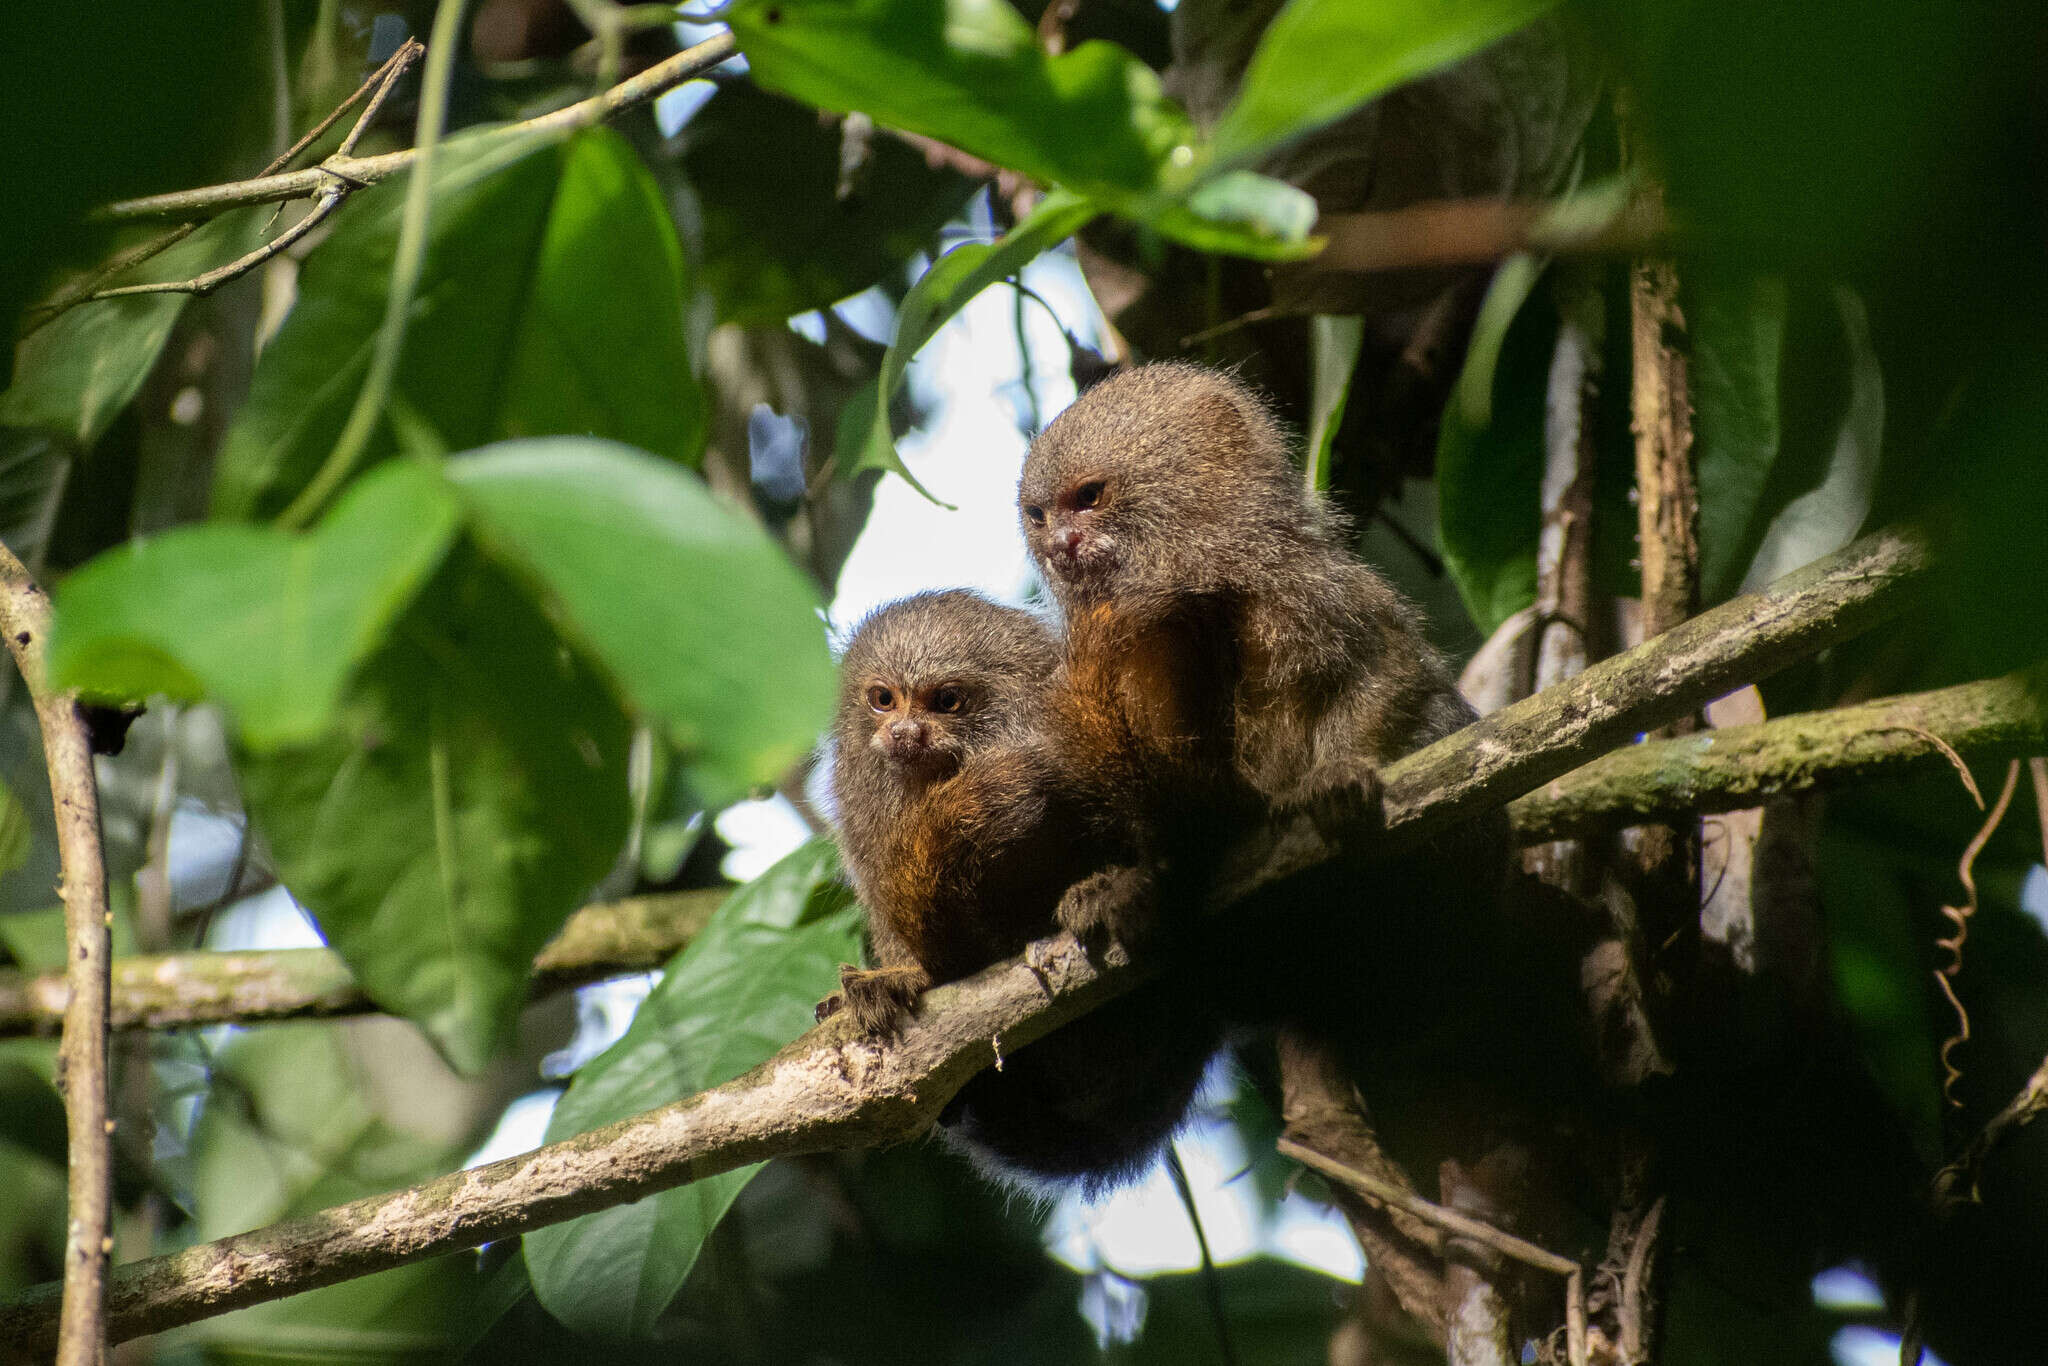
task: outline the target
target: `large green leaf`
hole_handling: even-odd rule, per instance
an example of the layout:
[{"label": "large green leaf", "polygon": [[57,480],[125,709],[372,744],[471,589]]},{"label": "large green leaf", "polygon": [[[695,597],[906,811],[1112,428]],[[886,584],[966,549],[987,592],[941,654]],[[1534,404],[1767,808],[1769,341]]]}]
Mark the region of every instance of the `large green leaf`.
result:
[{"label": "large green leaf", "polygon": [[260,750],[312,740],[326,729],[351,669],[372,650],[441,560],[457,528],[458,508],[443,482],[430,468],[395,461],[358,481],[314,530],[298,535],[264,527],[218,524],[186,527],[116,548],[65,579],[59,588],[48,661],[53,681],[94,696],[140,700],[156,693],[221,702],[231,711],[245,744]]},{"label": "large green leaf", "polygon": [[1186,115],[1163,94],[1157,74],[1121,47],[1095,40],[1055,57],[1040,49],[1030,24],[1005,0],[740,0],[724,11],[759,83],[821,108],[867,112],[886,125],[932,136],[993,162],[1121,207],[1158,189],[1177,148],[1189,146],[1195,132]]},{"label": "large green leaf", "polygon": [[[24,338],[16,347],[14,382],[0,397],[0,425],[36,428],[62,436],[81,449],[90,447],[141,387],[190,296],[186,294],[152,294],[97,301],[76,306]],[[247,245],[250,230],[245,216],[220,218],[144,264],[107,280],[107,286],[189,278],[231,257]]]},{"label": "large green leaf", "polygon": [[470,508],[478,541],[543,593],[562,629],[608,672],[627,701],[662,731],[693,766],[693,776],[725,797],[778,778],[809,749],[830,717],[836,679],[814,590],[781,550],[751,521],[718,504],[694,474],[629,448],[588,439],[548,438],[500,445],[450,461],[448,474]]},{"label": "large green leaf", "polygon": [[1690,344],[1689,388],[1694,408],[1694,457],[1699,489],[1700,584],[1702,607],[1735,594],[1763,532],[1764,495],[1779,448],[1779,376],[1788,312],[1788,294],[1783,278],[1743,274],[1731,278],[1693,271],[1687,281],[1686,318]]},{"label": "large green leaf", "polygon": [[1542,474],[1545,384],[1554,335],[1554,311],[1525,306],[1544,268],[1539,260],[1523,254],[1503,262],[1482,305],[1463,368],[1444,412],[1438,442],[1439,537],[1444,559],[1478,629],[1486,635],[1534,599]]},{"label": "large green leaf", "polygon": [[1696,464],[1700,486],[1700,549],[1703,604],[1711,605],[1827,554],[1855,537],[1870,509],[1878,473],[1885,421],[1884,387],[1861,302],[1848,290],[1788,289],[1778,278],[1699,273],[1687,283],[1686,306],[1691,339]]},{"label": "large green leaf", "polygon": [[[964,243],[935,262],[917,281],[898,310],[896,332],[885,354],[873,392],[862,407],[849,406],[850,418],[842,418],[840,443],[835,452],[841,473],[850,474],[865,467],[893,470],[925,493],[903,464],[895,448],[888,403],[900,385],[911,357],[953,316],[985,288],[1020,272],[1031,259],[1079,231],[1098,211],[1093,204],[1058,190],[1045,197],[1032,214],[993,243]],[[859,440],[859,446],[849,448],[848,440]]]},{"label": "large green leaf", "polygon": [[611,865],[623,842],[629,818],[625,772],[631,725],[607,691],[518,587],[477,555],[460,549],[355,677],[333,732],[312,743],[248,756],[240,771],[253,821],[267,841],[285,883],[379,1005],[417,1021],[455,1066],[474,1071],[506,1040],[526,995],[531,958]]},{"label": "large green leaf", "polygon": [[867,113],[886,126],[922,133],[1039,180],[1065,188],[1199,248],[1277,259],[1305,254],[1314,205],[1292,187],[1246,173],[1204,187],[1194,169],[1202,160],[1192,122],[1163,92],[1158,75],[1121,46],[1088,40],[1055,57],[1042,51],[1029,24],[1004,0],[740,0],[724,12],[760,84],[821,108]]},{"label": "large green leaf", "polygon": [[[430,239],[392,398],[433,430],[444,449],[464,449],[508,437],[561,433],[608,436],[683,462],[697,459],[704,436],[703,398],[689,366],[684,327],[688,283],[672,222],[651,178],[616,132],[593,128],[566,142],[511,138],[495,132],[453,139],[437,154]],[[215,512],[234,517],[269,515],[289,501],[331,449],[361,383],[383,313],[404,194],[387,189],[342,212],[332,238],[306,262],[295,307],[259,362],[249,397],[224,441],[215,490]]]},{"label": "large green leaf", "polygon": [[1214,130],[1213,155],[1224,164],[1241,164],[1294,137],[1334,120],[1393,87],[1450,64],[1529,23],[1554,6],[1557,0],[1292,0],[1271,22],[1253,55],[1237,97]]},{"label": "large green leaf", "polygon": [[681,169],[701,199],[703,228],[702,276],[723,321],[779,326],[788,316],[843,300],[902,268],[964,205],[975,185],[957,172],[930,168],[921,154],[897,138],[875,137],[853,195],[839,197],[841,137],[811,110],[744,81],[727,84],[688,125]]},{"label": "large green leaf", "polygon": [[[811,1025],[814,1002],[834,986],[837,966],[860,952],[860,914],[837,875],[836,850],[821,840],[810,842],[733,895],[666,971],[622,1040],[580,1071],[554,1113],[547,1135],[552,1142],[723,1083],[762,1061]],[[629,1205],[532,1232],[523,1243],[536,1294],[549,1312],[579,1332],[606,1337],[646,1335],[688,1275],[708,1234],[755,1173],[758,1165],[695,1182]]]}]

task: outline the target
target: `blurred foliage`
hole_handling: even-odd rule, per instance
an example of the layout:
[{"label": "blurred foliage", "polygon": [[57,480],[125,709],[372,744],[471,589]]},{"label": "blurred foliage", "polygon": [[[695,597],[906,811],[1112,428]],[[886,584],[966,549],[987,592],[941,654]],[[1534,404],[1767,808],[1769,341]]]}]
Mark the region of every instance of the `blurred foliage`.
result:
[{"label": "blurred foliage", "polygon": [[[812,1004],[836,987],[839,964],[857,959],[861,942],[861,914],[838,876],[837,852],[828,841],[814,839],[735,894],[667,968],[622,1040],[581,1069],[549,1121],[550,1141],[585,1132],[729,1080],[761,1062],[813,1023]],[[539,1301],[567,1326],[590,1337],[648,1336],[693,1267],[705,1239],[759,1165],[703,1179],[628,1205],[533,1232],[524,1238],[524,1253]]]},{"label": "blurred foliage", "polygon": [[[1773,712],[1982,676],[2039,658],[2048,634],[2042,131],[2043,48],[2029,7],[1506,0],[1017,5],[1000,0],[742,0],[725,11],[747,58],[678,129],[644,112],[569,137],[531,138],[503,126],[588,93],[594,53],[559,0],[492,0],[461,59],[396,386],[364,466],[306,531],[272,524],[330,454],[386,308],[403,184],[368,187],[294,255],[199,301],[176,293],[92,304],[47,321],[23,309],[161,228],[92,218],[111,199],[246,176],[336,103],[433,8],[314,0],[185,11],[115,1],[57,19],[18,5],[0,19],[1,125],[0,312],[20,334],[0,398],[0,537],[56,589],[58,678],[156,709],[100,774],[122,946],[216,945],[244,912],[230,883],[278,877],[396,1023],[309,1024],[164,1037],[121,1049],[123,1248],[170,1247],[422,1178],[460,1164],[569,1028],[561,1003],[528,1005],[531,956],[592,892],[720,882],[711,814],[794,776],[830,710],[833,680],[818,606],[897,457],[906,366],[971,299],[1050,251],[1074,252],[1110,324],[1105,348],[1240,364],[1314,441],[1310,475],[1356,518],[1360,544],[1460,651],[1532,601],[1560,336],[1593,329],[1594,586],[1624,596],[1634,575],[1627,262],[1517,257],[1490,267],[1362,271],[1315,252],[1318,215],[1555,195],[1589,224],[1656,183],[1677,226],[1705,607],[1902,517],[1937,529],[1945,569],[1934,611],[1767,682]],[[1078,1275],[1046,1257],[1031,1205],[982,1186],[932,1144],[737,1171],[529,1237],[200,1324],[162,1345],[167,1359],[883,1361],[1208,1361],[1221,1352],[1197,1276]],[[1729,1049],[1716,1112],[1691,1114],[1698,1182],[1679,1201],[1666,1360],[1815,1362],[1842,1318],[1812,1304],[1813,1256],[1979,1128],[2048,1051],[2040,837],[2022,802],[1976,864],[1981,903],[1959,983],[1972,1022],[1956,1109],[1941,1100],[1937,1051],[1956,1023],[1932,982],[1962,849],[1983,818],[1950,779],[1837,795],[1813,818],[1822,1004],[1781,1051]],[[800,1032],[859,933],[828,844],[812,843],[740,891],[666,971],[620,1041],[578,1070],[548,1134],[574,1134],[727,1079]],[[2048,1136],[2031,1130],[1993,1160],[1985,1196],[1920,1250],[1937,1344],[1954,1364],[2015,1359],[2048,1215]],[[49,1045],[0,1048],[0,1289],[54,1274],[64,1217]],[[57,961],[52,825],[33,717],[17,684],[0,697],[0,950],[22,969]],[[1220,1273],[1240,1361],[1318,1360],[1349,1298],[1314,1272],[1259,1260]],[[230,212],[117,282],[174,280],[236,256],[304,208]],[[1264,1212],[1286,1181],[1269,1104],[1247,1087],[1233,1108]],[[217,843],[148,916],[133,876],[167,822],[181,848]],[[886,345],[857,337],[832,306],[873,286],[895,310]],[[364,148],[405,146],[418,101],[406,81]],[[628,51],[636,63],[673,44],[657,29]],[[784,326],[819,309],[822,342]]]}]

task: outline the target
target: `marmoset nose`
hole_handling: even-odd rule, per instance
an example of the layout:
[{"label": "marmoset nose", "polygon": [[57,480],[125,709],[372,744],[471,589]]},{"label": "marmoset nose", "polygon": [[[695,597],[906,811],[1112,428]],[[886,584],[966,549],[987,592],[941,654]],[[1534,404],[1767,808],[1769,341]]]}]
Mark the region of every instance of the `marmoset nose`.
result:
[{"label": "marmoset nose", "polygon": [[1066,527],[1055,531],[1050,539],[1054,553],[1066,559],[1077,558],[1085,536],[1078,528]]},{"label": "marmoset nose", "polygon": [[905,718],[890,721],[884,726],[884,745],[893,753],[911,752],[924,748],[928,741],[928,729],[922,721]]}]

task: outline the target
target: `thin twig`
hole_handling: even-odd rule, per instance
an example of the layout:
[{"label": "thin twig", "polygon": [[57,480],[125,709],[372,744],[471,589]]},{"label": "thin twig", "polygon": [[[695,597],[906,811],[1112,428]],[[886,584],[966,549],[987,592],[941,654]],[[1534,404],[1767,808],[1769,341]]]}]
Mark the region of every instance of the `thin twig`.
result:
[{"label": "thin twig", "polygon": [[[169,218],[202,220],[234,207],[313,197],[325,191],[338,178],[360,187],[375,184],[412,168],[418,157],[416,148],[366,158],[335,156],[304,170],[117,202],[100,211],[102,216],[115,219]],[[591,98],[520,123],[509,125],[490,135],[496,141],[570,133],[593,125],[647,102],[734,56],[738,50],[731,33],[723,33],[696,45]]]},{"label": "thin twig", "polygon": [[1565,1277],[1578,1273],[1579,1264],[1485,1222],[1434,1203],[1371,1174],[1358,1171],[1284,1136],[1276,1144],[1277,1151],[1380,1203],[1426,1221],[1454,1235],[1477,1241],[1509,1258],[1542,1271]]},{"label": "thin twig", "polygon": [[1169,1141],[1165,1155],[1165,1165],[1187,1213],[1197,1242],[1204,1290],[1217,1336],[1220,1354],[1225,1366],[1237,1366],[1238,1359],[1229,1325],[1220,1277],[1195,1200],[1191,1183],[1176,1147]]},{"label": "thin twig", "polygon": [[[182,224],[122,254],[52,300],[29,310],[38,315],[25,331],[32,332],[79,304],[124,295],[177,292],[202,295],[285,249],[329,214],[354,186],[337,180],[299,227],[229,266],[183,282],[100,289],[102,283],[148,260],[191,235],[201,225],[197,222]],[[408,38],[398,51],[310,131],[264,167],[258,176],[267,176],[281,170],[328,131],[336,121],[373,91],[375,96],[342,143],[336,155],[346,157],[373,122],[377,112],[405,70],[426,50],[416,39]]]},{"label": "thin twig", "polygon": [[1588,1336],[1583,1271],[1575,1266],[1566,1281],[1565,1294],[1567,1356],[1570,1366],[1588,1366]]},{"label": "thin twig", "polygon": [[146,283],[98,290],[77,301],[83,303],[115,298],[160,294],[188,294],[201,298],[280,254],[314,230],[337,210],[353,188],[338,184],[321,197],[301,219],[266,243],[233,261],[186,280]]},{"label": "thin twig", "polygon": [[96,781],[88,729],[71,693],[51,693],[45,677],[44,649],[50,621],[50,601],[12,552],[0,545],[0,625],[34,703],[42,733],[55,814],[65,914],[68,997],[59,1056],[68,1132],[68,1220],[57,1352],[58,1366],[97,1366],[105,1350],[105,1292],[112,1247],[111,1122],[107,1068],[110,923]]}]

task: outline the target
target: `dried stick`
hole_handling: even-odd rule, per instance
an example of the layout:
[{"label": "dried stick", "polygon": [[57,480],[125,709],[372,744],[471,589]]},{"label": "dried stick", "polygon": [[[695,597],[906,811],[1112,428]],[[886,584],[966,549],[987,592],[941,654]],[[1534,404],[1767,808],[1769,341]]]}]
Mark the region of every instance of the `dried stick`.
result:
[{"label": "dried stick", "polygon": [[0,545],[0,628],[28,687],[41,728],[55,812],[65,914],[68,999],[58,1064],[67,1115],[68,1219],[56,1356],[58,1366],[97,1366],[105,1352],[105,1293],[112,1247],[111,1132],[107,1058],[108,971],[111,959],[110,920],[94,764],[88,730],[72,692],[52,693],[45,678],[44,649],[50,621],[50,601],[12,552]]},{"label": "dried stick", "polygon": [[[1099,967],[1067,936],[927,995],[921,1015],[888,1047],[853,1038],[843,1020],[829,1020],[752,1072],[721,1087],[526,1155],[117,1269],[109,1293],[110,1327],[122,1339],[452,1251],[617,1204],[772,1156],[873,1146],[919,1133],[971,1073],[993,1061],[997,1044],[1012,1050],[1143,981],[1148,966]],[[1904,608],[1930,557],[1916,535],[1880,533],[1793,575],[1761,594],[1738,600],[1396,763],[1384,773],[1392,844],[1468,817],[1582,761],[1589,746],[1638,731],[1764,672],[1868,628]],[[1270,839],[1250,839],[1215,897],[1224,905],[1309,866],[1319,837],[1305,816]],[[45,1350],[54,1333],[55,1294],[43,1286],[0,1308],[0,1342],[25,1355]]]},{"label": "dried stick", "polygon": [[1561,1276],[1571,1276],[1580,1270],[1579,1264],[1485,1222],[1431,1202],[1406,1189],[1373,1174],[1355,1170],[1284,1136],[1276,1145],[1277,1151],[1380,1203],[1427,1222],[1454,1235],[1476,1241],[1519,1263]]},{"label": "dried stick", "polygon": [[[1359,1102],[1357,1091],[1342,1061],[1310,1035],[1297,1029],[1281,1029],[1276,1042],[1282,1093],[1282,1119],[1286,1129],[1278,1149],[1285,1154],[1290,1144],[1321,1154],[1349,1170],[1371,1172],[1388,1187],[1407,1190],[1400,1168],[1383,1152]],[[1409,1317],[1440,1346],[1447,1341],[1448,1326],[1444,1309],[1442,1240],[1433,1227],[1396,1206],[1367,1202],[1340,1186],[1334,1202],[1351,1227],[1370,1266]]]}]

